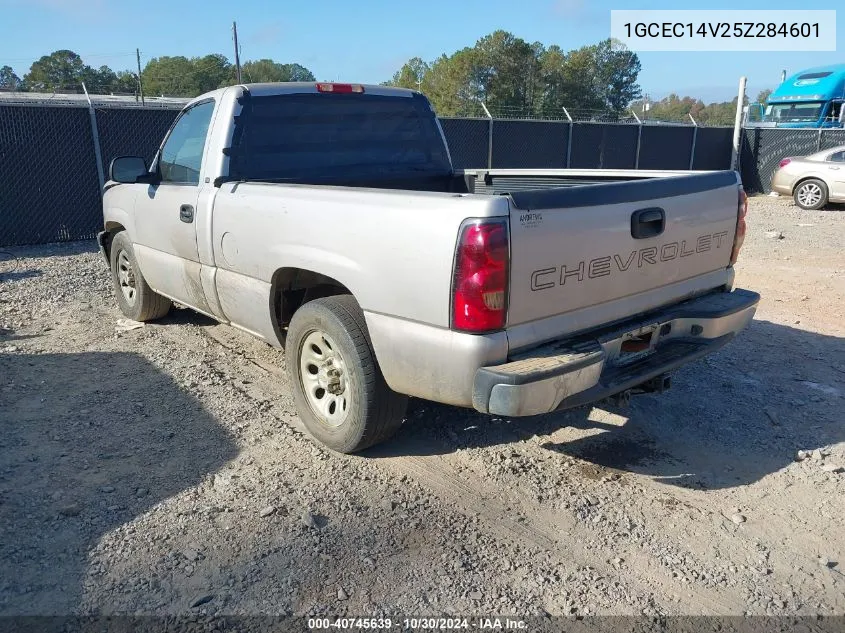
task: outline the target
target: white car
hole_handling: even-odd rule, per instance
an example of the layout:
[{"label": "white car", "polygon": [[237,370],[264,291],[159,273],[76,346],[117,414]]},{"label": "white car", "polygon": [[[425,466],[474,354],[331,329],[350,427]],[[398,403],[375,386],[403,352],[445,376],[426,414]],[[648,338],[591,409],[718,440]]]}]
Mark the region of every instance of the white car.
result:
[{"label": "white car", "polygon": [[772,178],[771,189],[775,192],[793,197],[796,205],[803,209],[810,210],[820,209],[829,202],[845,202],[845,144],[803,157],[787,157],[782,159]]}]

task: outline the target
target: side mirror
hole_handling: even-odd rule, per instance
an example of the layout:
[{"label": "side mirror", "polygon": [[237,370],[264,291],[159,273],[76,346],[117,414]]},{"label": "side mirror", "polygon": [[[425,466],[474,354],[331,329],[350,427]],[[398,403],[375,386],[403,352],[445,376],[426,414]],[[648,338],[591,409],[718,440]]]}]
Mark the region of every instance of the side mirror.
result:
[{"label": "side mirror", "polygon": [[121,156],[113,159],[109,168],[109,179],[116,182],[133,184],[139,182],[147,181],[149,178],[149,171],[146,162],[143,158],[134,156]]}]

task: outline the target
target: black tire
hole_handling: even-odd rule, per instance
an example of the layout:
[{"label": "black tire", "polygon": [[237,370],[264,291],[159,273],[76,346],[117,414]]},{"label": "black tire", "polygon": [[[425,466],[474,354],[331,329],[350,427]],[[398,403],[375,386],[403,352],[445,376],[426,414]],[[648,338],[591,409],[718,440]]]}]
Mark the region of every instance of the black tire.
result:
[{"label": "black tire", "polygon": [[795,204],[802,209],[809,210],[816,210],[820,209],[826,205],[828,201],[828,190],[827,186],[822,180],[811,178],[801,182],[794,188],[793,197]]},{"label": "black tire", "polygon": [[117,301],[121,311],[126,317],[138,321],[148,321],[163,317],[168,313],[171,307],[171,301],[152,290],[147,284],[139,268],[130,239],[125,232],[121,231],[114,236],[111,243],[110,256],[113,285]]},{"label": "black tire", "polygon": [[[375,357],[363,314],[356,300],[350,295],[338,295],[313,300],[300,307],[292,317],[286,338],[286,364],[299,414],[309,432],[324,445],[340,453],[354,453],[386,440],[396,432],[401,425],[407,405],[407,397],[394,392],[387,386]],[[333,419],[318,410],[321,405],[339,418]],[[313,371],[306,370],[312,378],[303,375],[304,364]],[[332,378],[326,375],[335,369],[340,373]],[[333,385],[320,386],[333,379],[337,382]],[[331,392],[331,387],[342,392]],[[337,404],[331,410],[331,401]]]}]

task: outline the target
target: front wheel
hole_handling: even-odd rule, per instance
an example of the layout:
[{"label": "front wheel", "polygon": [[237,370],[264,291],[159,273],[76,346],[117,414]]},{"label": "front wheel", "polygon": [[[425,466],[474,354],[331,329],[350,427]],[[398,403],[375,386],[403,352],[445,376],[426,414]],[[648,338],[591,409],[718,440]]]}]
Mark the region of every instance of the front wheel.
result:
[{"label": "front wheel", "polygon": [[110,255],[113,284],[117,301],[122,313],[127,317],[136,321],[150,321],[164,316],[170,311],[171,301],[152,290],[144,279],[137,262],[131,242],[126,233],[122,231],[116,234],[111,242]]},{"label": "front wheel", "polygon": [[809,179],[802,182],[795,188],[793,196],[796,205],[805,210],[817,210],[823,207],[828,201],[828,189],[825,183],[818,179]]},{"label": "front wheel", "polygon": [[295,312],[291,320],[286,341],[286,364],[299,414],[309,432],[318,440],[333,450],[343,453],[357,452],[387,439],[400,427],[407,404],[407,397],[393,392],[387,385],[376,361],[362,311],[352,295],[339,295],[317,299],[306,303]]}]

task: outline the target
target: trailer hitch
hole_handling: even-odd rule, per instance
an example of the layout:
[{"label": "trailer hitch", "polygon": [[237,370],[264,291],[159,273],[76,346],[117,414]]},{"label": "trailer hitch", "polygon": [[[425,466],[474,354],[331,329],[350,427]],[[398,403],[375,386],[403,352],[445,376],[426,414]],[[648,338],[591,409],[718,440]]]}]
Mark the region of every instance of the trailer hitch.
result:
[{"label": "trailer hitch", "polygon": [[649,380],[635,387],[634,393],[663,393],[671,387],[671,378],[668,373],[664,373]]}]

